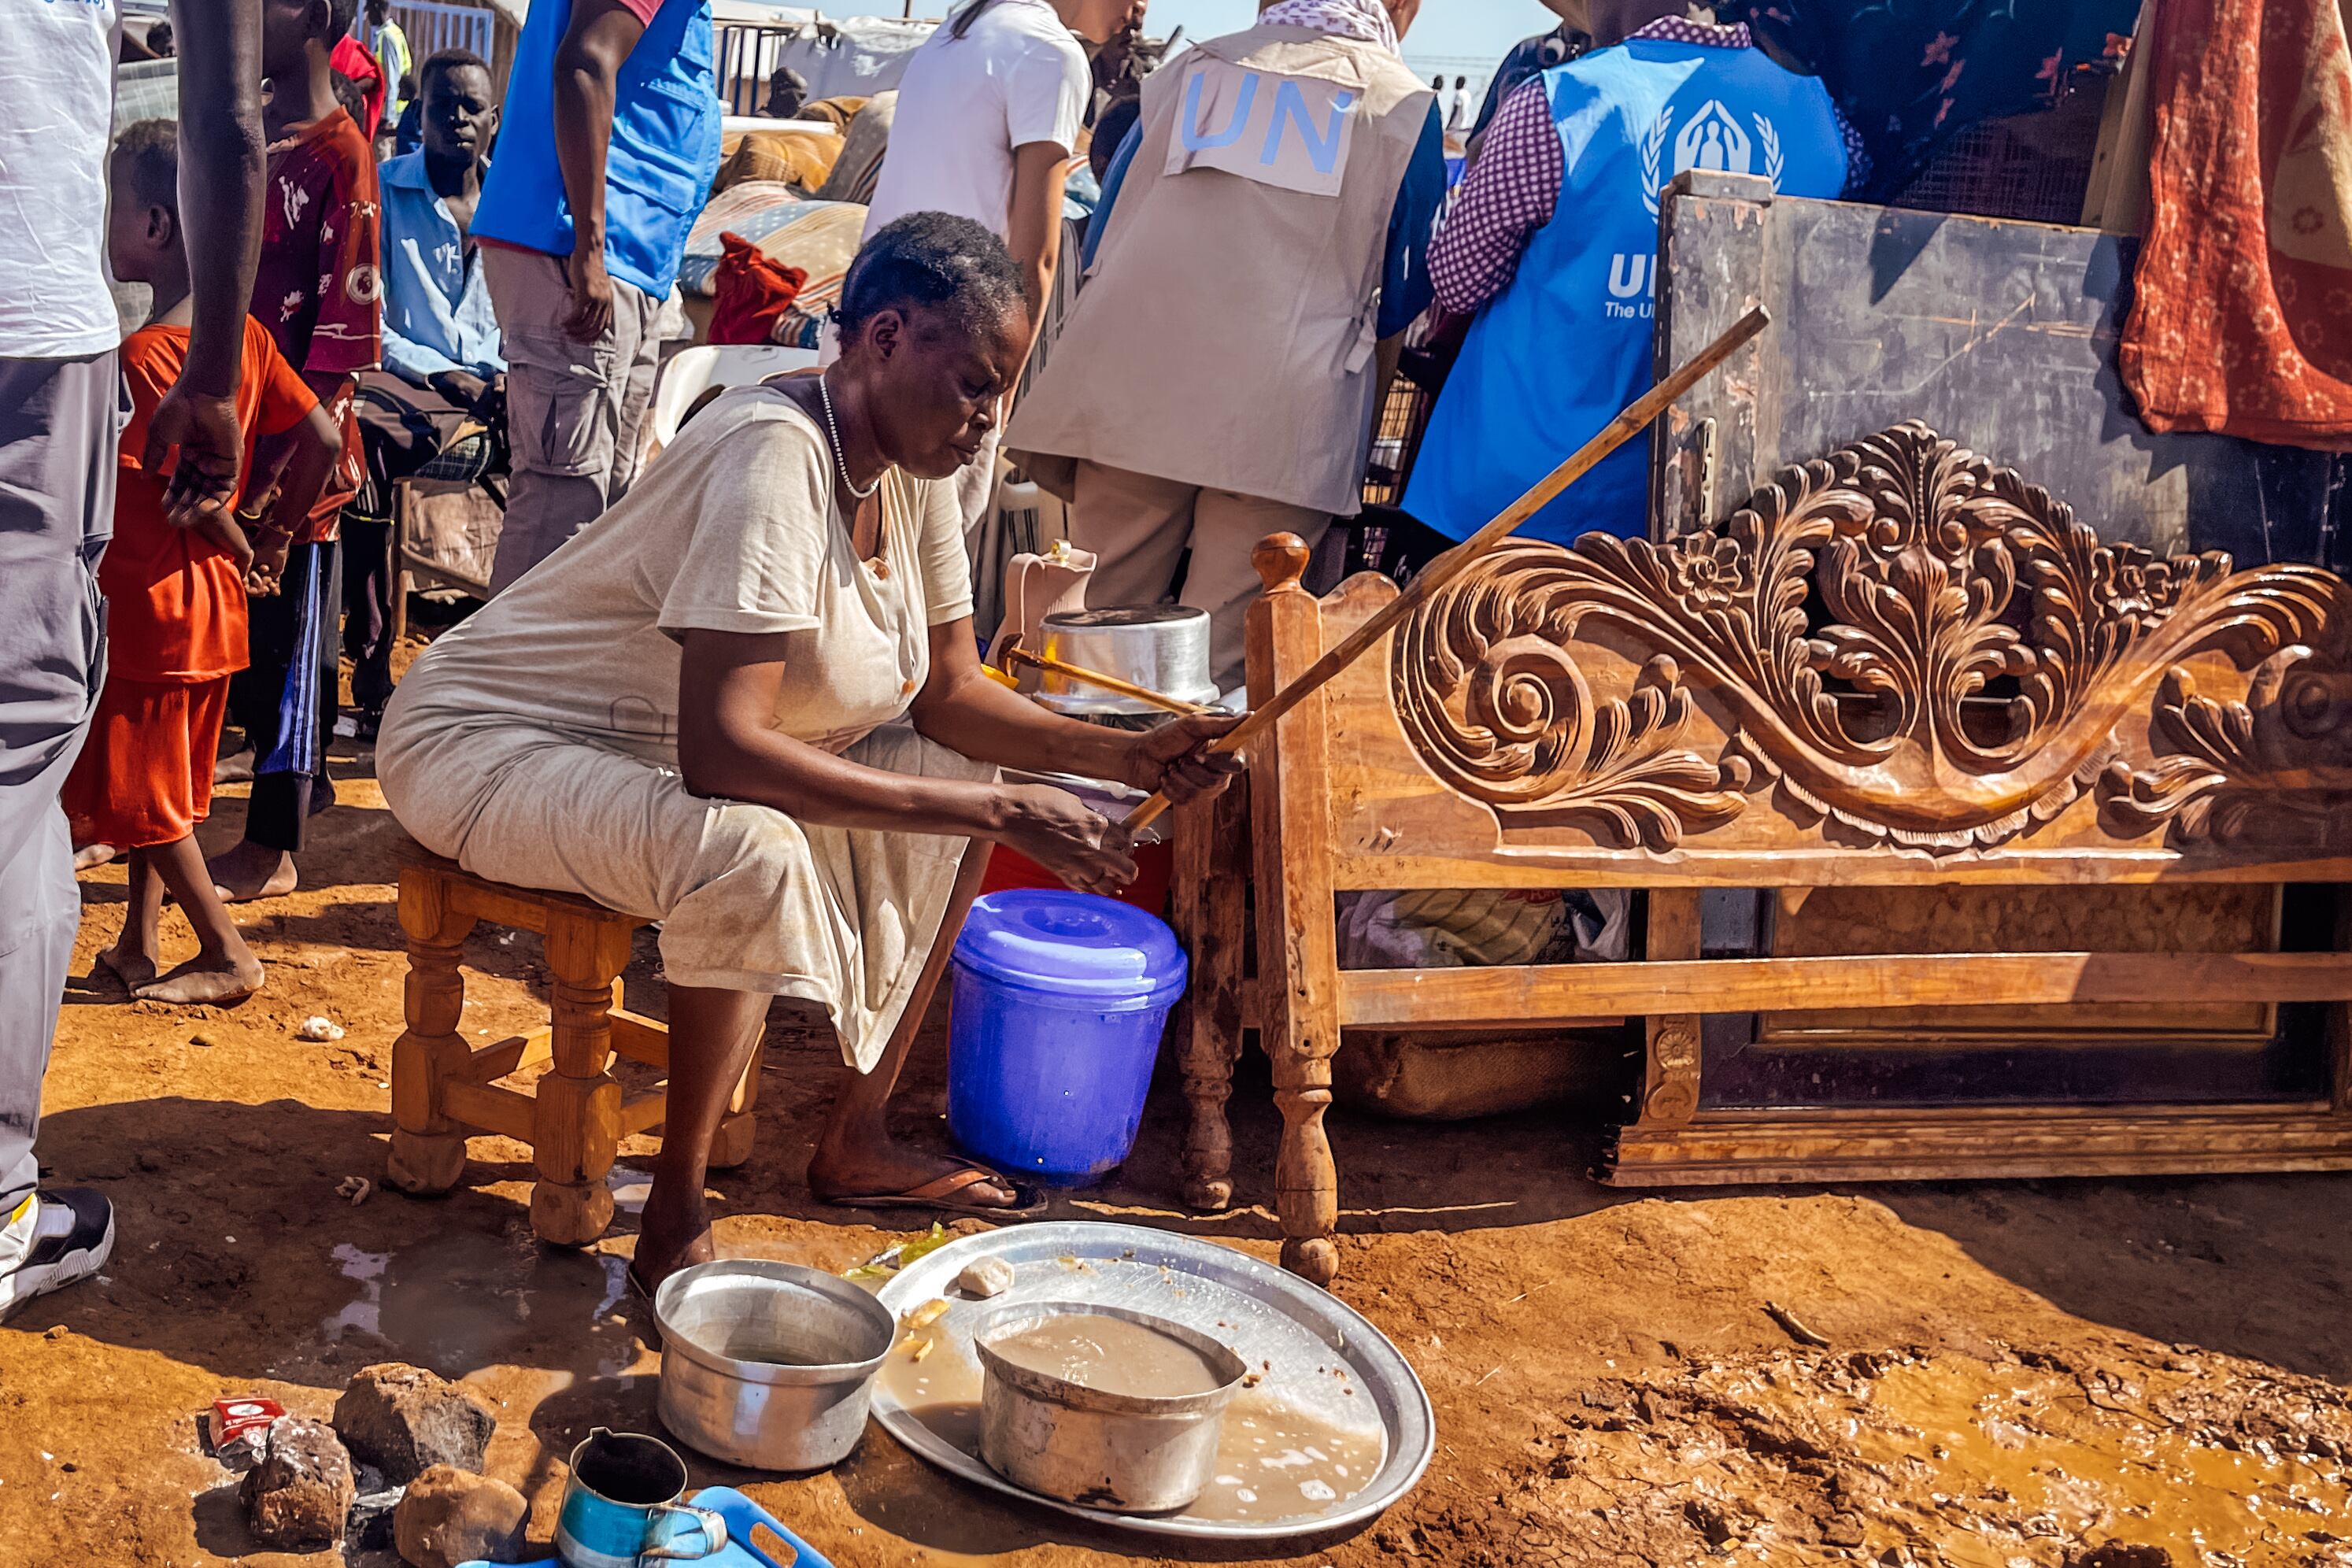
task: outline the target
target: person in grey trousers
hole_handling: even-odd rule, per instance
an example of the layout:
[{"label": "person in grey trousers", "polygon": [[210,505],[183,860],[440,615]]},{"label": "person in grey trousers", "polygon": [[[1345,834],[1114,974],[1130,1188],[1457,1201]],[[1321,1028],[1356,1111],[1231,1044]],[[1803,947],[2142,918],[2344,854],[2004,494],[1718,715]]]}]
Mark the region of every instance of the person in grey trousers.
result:
[{"label": "person in grey trousers", "polygon": [[[104,612],[95,572],[111,531],[122,393],[116,363],[120,333],[105,272],[106,183],[120,20],[115,0],[64,6],[36,0],[0,0],[0,207],[12,220],[0,227],[0,1321],[31,1299],[98,1271],[115,1241],[111,1204],[90,1188],[41,1189],[35,1148],[45,1075],[80,909],[59,789],[81,746],[103,678]],[[254,275],[263,193],[258,0],[173,0],[181,103],[182,174],[194,312],[185,373],[154,414],[143,465],[172,468],[166,510],[180,527],[231,502],[244,450],[234,407],[245,317]]]}]

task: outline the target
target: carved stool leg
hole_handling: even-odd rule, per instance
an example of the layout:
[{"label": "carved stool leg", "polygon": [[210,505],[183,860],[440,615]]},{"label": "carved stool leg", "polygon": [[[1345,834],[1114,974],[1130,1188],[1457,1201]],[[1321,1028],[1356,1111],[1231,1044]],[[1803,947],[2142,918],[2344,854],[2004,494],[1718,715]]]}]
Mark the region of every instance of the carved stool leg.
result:
[{"label": "carved stool leg", "polygon": [[584,1247],[599,1239],[611,1221],[614,1205],[605,1181],[617,1152],[622,1093],[611,1072],[613,984],[630,956],[630,923],[563,912],[551,919],[545,946],[552,974],[551,1069],[536,1086],[532,1122],[534,1163],[538,1174],[530,1203],[532,1226],[541,1239],[556,1245]]},{"label": "carved stool leg", "polygon": [[1192,963],[1190,994],[1177,1023],[1183,1086],[1189,1111],[1182,1157],[1184,1203],[1197,1210],[1223,1210],[1232,1202],[1232,1139],[1228,1111],[1233,1069],[1241,1050],[1248,830],[1245,784],[1238,778],[1216,801],[1184,806],[1176,816],[1176,868],[1178,907]]},{"label": "carved stool leg", "polygon": [[466,1133],[445,1114],[444,1087],[468,1064],[471,1052],[458,1032],[465,986],[459,964],[463,942],[475,922],[450,909],[445,878],[429,868],[407,868],[399,876],[398,915],[406,941],[409,962],[404,990],[404,1031],[394,1043],[391,1078],[394,1128],[386,1169],[386,1182],[400,1190],[422,1195],[446,1194],[461,1179],[466,1160]]}]

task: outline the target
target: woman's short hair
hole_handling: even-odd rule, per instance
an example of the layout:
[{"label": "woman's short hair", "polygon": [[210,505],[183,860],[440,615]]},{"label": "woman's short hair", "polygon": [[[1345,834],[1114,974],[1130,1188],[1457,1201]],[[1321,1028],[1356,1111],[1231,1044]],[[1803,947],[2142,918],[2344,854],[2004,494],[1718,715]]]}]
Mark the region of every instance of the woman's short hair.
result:
[{"label": "woman's short hair", "polygon": [[946,310],[968,331],[994,325],[1025,305],[1022,276],[1002,241],[985,226],[966,217],[936,211],[912,213],[886,226],[866,241],[850,266],[835,315],[835,327],[845,338],[884,310]]}]

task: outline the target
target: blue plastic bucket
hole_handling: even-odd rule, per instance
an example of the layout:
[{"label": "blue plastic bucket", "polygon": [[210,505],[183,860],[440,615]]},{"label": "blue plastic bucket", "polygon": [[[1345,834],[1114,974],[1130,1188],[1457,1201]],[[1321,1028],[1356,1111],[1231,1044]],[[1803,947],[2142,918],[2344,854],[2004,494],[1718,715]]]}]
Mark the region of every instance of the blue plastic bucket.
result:
[{"label": "blue plastic bucket", "polygon": [[1153,916],[1110,899],[1070,891],[1014,889],[977,898],[954,948],[949,1068],[950,1131],[962,1149],[1004,1171],[1066,1186],[1093,1181],[1121,1163],[1133,1148],[1169,1007],[1184,989],[1188,963],[1170,927]]}]

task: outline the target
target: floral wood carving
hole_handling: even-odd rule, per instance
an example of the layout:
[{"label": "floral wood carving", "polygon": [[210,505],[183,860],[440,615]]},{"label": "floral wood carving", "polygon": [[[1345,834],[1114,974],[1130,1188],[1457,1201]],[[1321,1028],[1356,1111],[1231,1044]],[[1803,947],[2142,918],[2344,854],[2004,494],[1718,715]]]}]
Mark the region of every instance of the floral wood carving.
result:
[{"label": "floral wood carving", "polygon": [[2102,814],[2113,831],[2136,837],[2168,825],[2177,844],[2246,845],[2341,849],[2352,841],[2352,663],[2346,660],[2346,622],[2340,616],[2326,649],[2296,646],[2272,655],[2255,670],[2245,700],[2219,700],[2199,693],[2188,669],[2169,669],[2159,686],[2149,734],[2155,760],[2145,771],[2113,763],[2101,782]]},{"label": "floral wood carving", "polygon": [[[1660,543],[1589,535],[1571,547],[1509,541],[1433,597],[1396,635],[1393,689],[1406,734],[1433,772],[1512,825],[1578,824],[1613,844],[1663,849],[1738,816],[1749,785],[1775,780],[1793,810],[1832,817],[1867,837],[1944,850],[1999,843],[2059,815],[2108,766],[2117,728],[2179,660],[2214,647],[2245,667],[2344,629],[2343,584],[2321,568],[2287,565],[2234,574],[2222,554],[2160,559],[2132,544],[2105,544],[2048,493],[1913,422],[1785,470],[1720,528]],[[1598,633],[1646,661],[1632,700],[1596,703],[1568,645]],[[1713,760],[1680,745],[1697,686],[1727,709],[1732,740]],[[2149,782],[2144,809],[2166,816],[2184,808],[2183,784]],[[2181,686],[2182,735],[2200,722]]]}]

